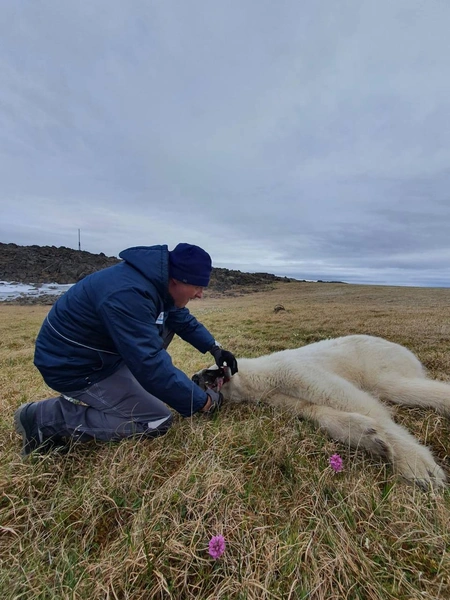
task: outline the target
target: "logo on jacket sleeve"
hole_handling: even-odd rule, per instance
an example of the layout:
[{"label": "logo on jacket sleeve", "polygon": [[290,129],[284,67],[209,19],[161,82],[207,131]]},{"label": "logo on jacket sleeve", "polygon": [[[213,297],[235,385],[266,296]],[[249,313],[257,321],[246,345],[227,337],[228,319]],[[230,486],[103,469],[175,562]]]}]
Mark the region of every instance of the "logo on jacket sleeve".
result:
[{"label": "logo on jacket sleeve", "polygon": [[161,312],[157,318],[155,322],[158,325],[163,325],[164,321],[164,312]]}]

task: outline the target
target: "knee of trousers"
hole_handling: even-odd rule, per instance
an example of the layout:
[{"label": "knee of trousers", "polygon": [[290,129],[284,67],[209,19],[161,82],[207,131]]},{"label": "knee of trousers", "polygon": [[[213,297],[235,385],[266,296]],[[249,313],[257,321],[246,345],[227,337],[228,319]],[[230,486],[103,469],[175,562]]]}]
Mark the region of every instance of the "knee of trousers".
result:
[{"label": "knee of trousers", "polygon": [[150,437],[156,437],[164,435],[168,432],[173,423],[173,416],[171,413],[163,422],[158,424],[156,427],[152,427],[150,422],[145,432],[145,436]]}]

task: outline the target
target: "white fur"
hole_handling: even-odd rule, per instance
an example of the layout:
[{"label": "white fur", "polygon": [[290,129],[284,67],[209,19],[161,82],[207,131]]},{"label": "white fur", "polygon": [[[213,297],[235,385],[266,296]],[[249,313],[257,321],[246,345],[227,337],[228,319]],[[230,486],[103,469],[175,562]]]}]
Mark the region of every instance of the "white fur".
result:
[{"label": "white fur", "polygon": [[447,478],[428,449],[422,445],[404,428],[393,421],[388,409],[379,399],[405,405],[430,407],[446,417],[450,417],[450,384],[428,379],[423,367],[414,354],[404,347],[380,338],[364,335],[352,335],[322,341],[302,347],[255,358],[238,360],[239,371],[222,389],[225,400],[259,402],[288,409],[290,413],[315,422],[333,438],[355,447],[361,447],[390,461],[399,475],[424,487],[431,485],[443,486]]}]

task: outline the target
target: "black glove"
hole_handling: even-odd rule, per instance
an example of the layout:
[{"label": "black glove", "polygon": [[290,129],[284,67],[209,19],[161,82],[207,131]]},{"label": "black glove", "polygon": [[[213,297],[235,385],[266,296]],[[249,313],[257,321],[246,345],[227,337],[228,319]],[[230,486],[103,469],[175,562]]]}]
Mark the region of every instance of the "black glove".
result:
[{"label": "black glove", "polygon": [[210,408],[206,411],[200,411],[204,414],[209,416],[220,410],[223,402],[223,395],[219,392],[214,391],[212,388],[209,388],[205,391],[211,400],[211,404]]},{"label": "black glove", "polygon": [[238,365],[236,359],[232,353],[223,349],[217,345],[214,345],[210,350],[210,352],[214,358],[217,366],[220,368],[225,364],[229,367],[231,371],[231,376],[238,372]]}]

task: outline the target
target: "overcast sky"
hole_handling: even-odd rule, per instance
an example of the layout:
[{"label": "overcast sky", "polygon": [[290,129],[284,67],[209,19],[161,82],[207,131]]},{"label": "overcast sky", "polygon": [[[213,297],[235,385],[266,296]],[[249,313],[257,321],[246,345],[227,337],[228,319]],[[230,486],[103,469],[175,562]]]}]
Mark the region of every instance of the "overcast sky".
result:
[{"label": "overcast sky", "polygon": [[128,246],[167,243],[171,249],[180,241],[199,244],[212,254],[214,266],[249,271],[261,271],[307,279],[328,279],[359,283],[450,286],[450,0],[192,0],[95,0],[72,2],[57,0],[2,0],[0,28],[0,242],[77,247],[80,228],[82,250],[114,256]]}]

